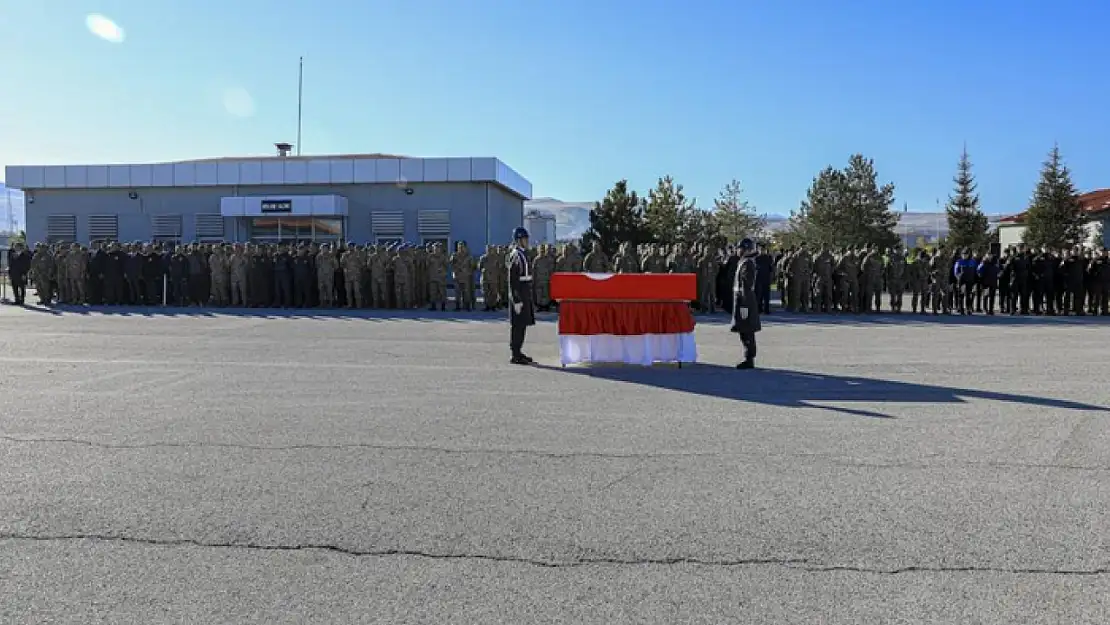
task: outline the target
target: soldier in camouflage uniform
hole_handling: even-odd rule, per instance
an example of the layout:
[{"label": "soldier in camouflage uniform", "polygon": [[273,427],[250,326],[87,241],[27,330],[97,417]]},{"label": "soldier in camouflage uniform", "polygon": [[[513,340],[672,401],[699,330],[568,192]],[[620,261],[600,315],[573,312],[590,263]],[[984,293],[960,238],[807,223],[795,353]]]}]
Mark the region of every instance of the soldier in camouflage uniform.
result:
[{"label": "soldier in camouflage uniform", "polygon": [[460,242],[456,248],[456,252],[450,257],[450,264],[456,285],[455,310],[464,309],[471,312],[475,306],[474,281],[474,272],[476,265],[474,258],[470,256],[469,251],[465,243]]},{"label": "soldier in camouflage uniform", "polygon": [[602,249],[600,242],[594,241],[592,245],[592,249],[585,257],[583,261],[583,270],[588,273],[609,273],[612,269],[611,264],[609,259]]},{"label": "soldier in camouflage uniform", "polygon": [[555,270],[555,260],[550,244],[541,244],[532,267],[533,277],[535,305],[540,311],[549,311],[551,306],[551,278]]},{"label": "soldier in camouflage uniform", "polygon": [[815,290],[816,300],[813,304],[813,308],[824,313],[829,313],[836,310],[836,304],[833,299],[834,261],[833,255],[825,248],[821,248],[813,263],[815,279]]},{"label": "soldier in camouflage uniform", "polygon": [[427,267],[429,283],[429,310],[436,310],[437,306],[440,311],[446,311],[448,271],[448,259],[442,245],[435,244],[427,260]]},{"label": "soldier in camouflage uniform", "polygon": [[640,258],[636,250],[631,247],[627,242],[621,244],[614,265],[615,273],[641,273],[641,268]]},{"label": "soldier in camouflage uniform", "polygon": [[846,312],[859,313],[859,266],[855,253],[849,248],[841,258],[837,266],[837,272],[840,277],[842,287],[841,300],[841,309]]},{"label": "soldier in camouflage uniform", "polygon": [[339,264],[330,244],[324,244],[317,255],[316,262],[317,283],[319,291],[319,300],[321,307],[332,309],[335,305],[335,288],[334,277]]},{"label": "soldier in camouflage uniform", "polygon": [[697,260],[698,287],[700,308],[703,312],[716,313],[716,280],[720,264],[720,257],[707,245],[703,249]]},{"label": "soldier in camouflage uniform", "polygon": [[900,313],[902,308],[907,264],[901,250],[896,247],[890,254],[885,269],[885,276],[887,287],[889,292],[890,306],[891,310],[896,313]]},{"label": "soldier in camouflage uniform", "polygon": [[498,274],[499,256],[495,245],[487,245],[484,253],[478,258],[479,283],[484,299],[484,310],[488,312],[494,309],[498,290],[497,282]]},{"label": "soldier in camouflage uniform", "polygon": [[87,295],[86,291],[88,263],[89,259],[87,252],[81,245],[74,243],[67,258],[68,263],[67,274],[72,304],[83,305],[87,303]]},{"label": "soldier in camouflage uniform", "polygon": [[642,265],[643,269],[643,273],[668,273],[668,262],[666,257],[660,249],[661,246],[653,245],[649,245],[647,254],[644,258]]},{"label": "soldier in camouflage uniform", "polygon": [[343,254],[341,260],[344,277],[347,308],[363,308],[362,275],[364,268],[364,260],[360,250],[351,242]]}]

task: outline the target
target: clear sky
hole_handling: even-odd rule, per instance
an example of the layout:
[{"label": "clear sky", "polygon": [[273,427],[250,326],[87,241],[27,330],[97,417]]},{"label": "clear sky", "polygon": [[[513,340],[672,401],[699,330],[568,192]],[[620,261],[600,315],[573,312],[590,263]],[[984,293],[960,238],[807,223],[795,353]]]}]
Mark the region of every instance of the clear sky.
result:
[{"label": "clear sky", "polygon": [[[620,177],[645,190],[662,174],[673,174],[703,206],[732,178],[741,179],[751,201],[763,212],[786,213],[797,206],[815,172],[858,151],[875,159],[882,180],[897,183],[897,207],[930,212],[948,194],[956,162],[965,140],[976,167],[985,211],[1007,213],[1024,209],[1046,152],[1057,140],[1081,190],[1110,185],[1110,89],[1104,33],[1110,2],[798,0],[761,1],[631,0],[289,0],[2,0],[0,12],[0,165],[163,161],[186,158],[270,153],[272,142],[296,140],[297,57],[305,56],[304,153],[390,152],[418,156],[498,156],[534,183],[536,195],[576,201],[597,199]],[[89,29],[88,14],[104,14],[124,30],[122,39],[101,24]]]}]

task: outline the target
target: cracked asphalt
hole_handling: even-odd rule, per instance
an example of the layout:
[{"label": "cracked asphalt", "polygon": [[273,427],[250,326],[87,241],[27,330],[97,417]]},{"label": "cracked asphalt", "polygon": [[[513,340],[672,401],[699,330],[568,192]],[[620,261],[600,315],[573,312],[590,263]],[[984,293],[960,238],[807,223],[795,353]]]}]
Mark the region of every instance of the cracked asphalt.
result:
[{"label": "cracked asphalt", "polygon": [[507,365],[507,328],[500,316],[346,315],[49,312],[2,307],[0,316],[0,623],[707,623],[1110,623],[1110,391],[1104,379],[1107,323],[1096,319],[933,319],[772,317],[760,337],[762,371],[735,371],[738,343],[717,321],[699,325],[700,365],[689,367],[561,369],[551,321],[543,321],[528,337],[537,368]]}]

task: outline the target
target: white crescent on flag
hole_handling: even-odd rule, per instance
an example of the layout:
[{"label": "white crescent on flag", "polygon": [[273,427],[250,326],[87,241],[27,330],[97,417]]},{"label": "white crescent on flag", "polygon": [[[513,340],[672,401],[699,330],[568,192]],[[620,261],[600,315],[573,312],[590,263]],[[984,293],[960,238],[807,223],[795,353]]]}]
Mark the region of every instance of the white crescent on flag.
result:
[{"label": "white crescent on flag", "polygon": [[585,275],[589,278],[595,280],[606,280],[611,278],[616,274],[608,273],[586,273]]}]

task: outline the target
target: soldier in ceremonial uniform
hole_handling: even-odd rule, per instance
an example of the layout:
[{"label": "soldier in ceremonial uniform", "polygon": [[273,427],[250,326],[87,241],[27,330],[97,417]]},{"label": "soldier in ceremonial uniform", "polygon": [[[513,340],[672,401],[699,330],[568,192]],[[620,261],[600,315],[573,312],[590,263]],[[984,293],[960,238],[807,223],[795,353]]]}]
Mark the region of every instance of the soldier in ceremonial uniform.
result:
[{"label": "soldier in ceremonial uniform", "polygon": [[514,230],[513,236],[514,244],[507,258],[508,280],[508,294],[510,306],[510,344],[512,364],[530,364],[534,361],[522,352],[527,327],[535,324],[535,313],[533,299],[533,277],[531,264],[527,254],[529,234],[525,228],[519,227]]},{"label": "soldier in ceremonial uniform", "polygon": [[736,365],[736,369],[754,369],[757,352],[756,335],[761,329],[759,302],[755,289],[758,271],[755,261],[757,253],[753,240],[745,238],[738,247],[741,255],[734,274],[733,291],[732,332],[738,333],[743,346],[744,360]]}]

